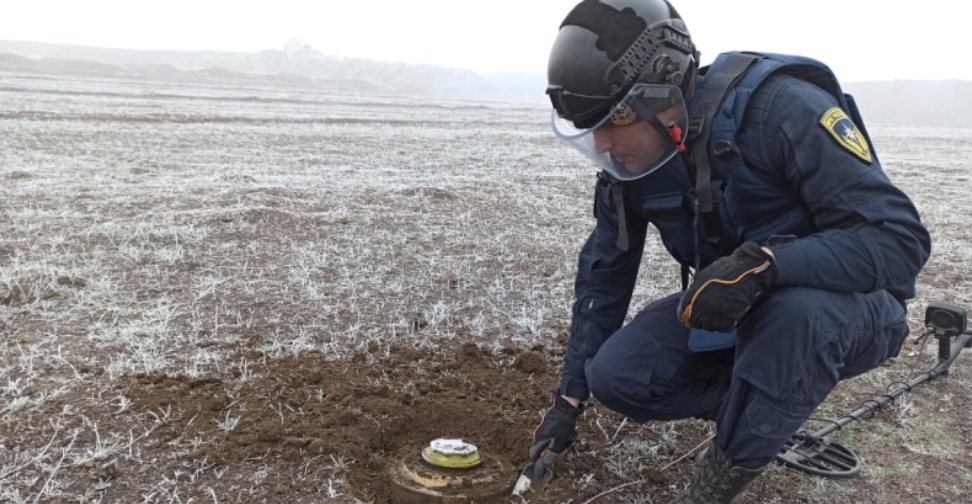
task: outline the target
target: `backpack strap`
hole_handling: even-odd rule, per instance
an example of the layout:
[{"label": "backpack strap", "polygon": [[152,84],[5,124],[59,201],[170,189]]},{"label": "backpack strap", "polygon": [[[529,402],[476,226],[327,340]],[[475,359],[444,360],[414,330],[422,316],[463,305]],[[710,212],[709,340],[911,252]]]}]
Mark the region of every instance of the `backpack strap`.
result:
[{"label": "backpack strap", "polygon": [[687,163],[690,173],[694,177],[695,187],[694,210],[697,226],[701,225],[702,232],[706,240],[711,243],[718,243],[721,235],[720,216],[714,204],[720,190],[721,180],[713,184],[711,165],[709,161],[709,143],[713,118],[720,109],[728,91],[754,63],[765,57],[746,53],[731,53],[698,91],[700,95],[694,98],[699,104],[690,120],[689,137],[690,148],[688,154]]}]

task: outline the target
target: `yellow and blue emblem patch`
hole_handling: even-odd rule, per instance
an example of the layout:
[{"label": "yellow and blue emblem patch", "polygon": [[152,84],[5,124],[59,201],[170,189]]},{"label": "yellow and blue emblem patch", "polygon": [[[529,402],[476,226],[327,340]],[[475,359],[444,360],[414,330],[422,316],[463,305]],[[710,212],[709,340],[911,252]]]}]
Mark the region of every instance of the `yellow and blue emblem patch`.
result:
[{"label": "yellow and blue emblem patch", "polygon": [[871,149],[866,139],[853,122],[842,109],[838,107],[830,108],[820,119],[820,124],[834,137],[841,146],[862,160],[867,163],[872,163]]}]

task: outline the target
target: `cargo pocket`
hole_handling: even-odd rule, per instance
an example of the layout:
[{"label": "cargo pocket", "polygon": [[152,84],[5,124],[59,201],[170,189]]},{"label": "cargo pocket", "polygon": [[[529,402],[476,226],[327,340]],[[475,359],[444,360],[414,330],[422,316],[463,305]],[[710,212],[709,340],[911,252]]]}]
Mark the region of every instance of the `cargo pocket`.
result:
[{"label": "cargo pocket", "polygon": [[761,392],[757,392],[757,398],[746,408],[745,412],[750,434],[762,438],[777,440],[786,440],[799,430],[812,411],[813,407],[808,408],[804,405],[789,404],[774,400]]},{"label": "cargo pocket", "polygon": [[840,379],[843,380],[857,376],[879,367],[887,359],[898,355],[909,333],[905,310],[889,295],[882,291],[869,294],[855,294],[860,306],[868,313],[870,321],[846,335],[843,343],[844,347],[842,365],[840,369]]},{"label": "cargo pocket", "polygon": [[635,358],[641,363],[637,368],[631,381],[634,386],[633,395],[636,401],[645,404],[659,403],[675,394],[668,385],[674,373],[674,369],[669,369],[673,366],[664,367],[661,357],[661,347],[655,339],[647,338],[644,343],[637,348],[632,350],[631,356]]},{"label": "cargo pocket", "polygon": [[[809,323],[807,337],[788,343],[792,345],[800,345],[799,348],[788,348],[784,351],[774,348],[766,348],[766,354],[781,357],[773,359],[760,358],[749,351],[742,359],[737,360],[735,374],[770,397],[779,401],[804,402],[820,402],[828,395],[839,379],[839,370],[842,366],[843,350],[835,327],[829,327],[818,320],[814,320]],[[779,345],[788,344],[783,342],[772,342]]]}]

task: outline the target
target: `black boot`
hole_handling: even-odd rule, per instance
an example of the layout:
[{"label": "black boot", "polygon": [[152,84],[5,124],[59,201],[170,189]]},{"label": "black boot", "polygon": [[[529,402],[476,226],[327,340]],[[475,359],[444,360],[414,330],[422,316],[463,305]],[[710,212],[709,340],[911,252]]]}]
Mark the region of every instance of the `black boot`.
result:
[{"label": "black boot", "polygon": [[690,485],[668,504],[733,504],[739,501],[749,484],[760,474],[765,470],[767,466],[757,469],[747,469],[739,467],[732,467],[730,458],[719,447],[714,438],[707,448]]}]

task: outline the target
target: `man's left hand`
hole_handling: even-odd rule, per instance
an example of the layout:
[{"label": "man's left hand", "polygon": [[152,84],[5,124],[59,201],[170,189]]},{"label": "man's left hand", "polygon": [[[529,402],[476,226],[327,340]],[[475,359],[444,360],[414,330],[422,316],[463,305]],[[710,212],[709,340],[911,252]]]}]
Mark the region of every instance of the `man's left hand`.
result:
[{"label": "man's left hand", "polygon": [[683,295],[678,307],[678,316],[685,326],[709,331],[724,332],[732,331],[761,294],[774,287],[778,281],[779,274],[770,251],[754,243],[747,242],[734,251],[732,255],[721,258],[697,273],[693,282]]}]

